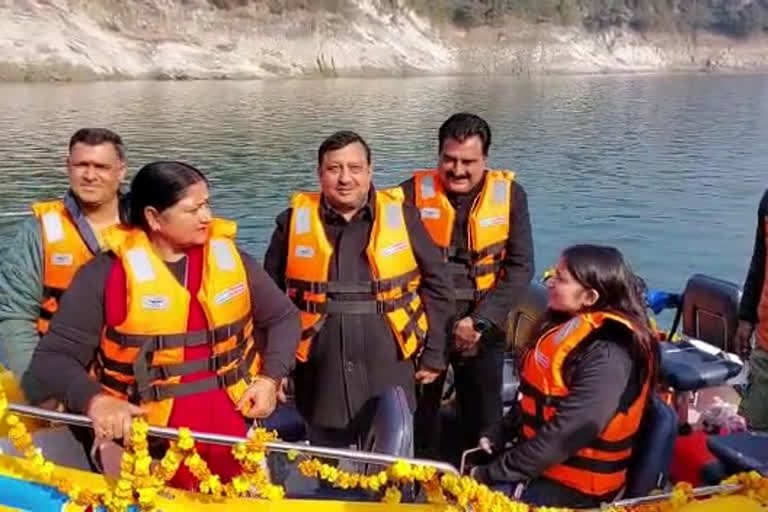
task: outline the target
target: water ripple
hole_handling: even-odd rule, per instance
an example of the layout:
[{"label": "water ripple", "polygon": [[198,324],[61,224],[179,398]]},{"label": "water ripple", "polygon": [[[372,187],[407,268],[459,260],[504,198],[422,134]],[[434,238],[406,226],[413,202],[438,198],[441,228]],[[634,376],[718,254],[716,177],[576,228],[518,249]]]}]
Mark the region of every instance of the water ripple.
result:
[{"label": "water ripple", "polygon": [[[325,136],[338,129],[355,129],[371,142],[378,185],[398,184],[411,169],[433,165],[437,150],[436,131],[443,119],[457,110],[472,110],[484,116],[493,126],[492,166],[515,169],[528,192],[539,269],[551,263],[565,244],[582,241],[618,244],[653,286],[679,287],[693,270],[742,281],[755,227],[755,208],[765,186],[766,156],[761,144],[768,136],[768,79],[760,76],[693,76],[540,77],[528,80],[468,78],[243,82],[154,82],[0,85],[0,172],[3,180],[0,213],[26,211],[31,201],[58,196],[66,183],[63,165],[69,134],[82,125],[102,125],[119,131],[128,145],[131,171],[154,159],[181,159],[200,166],[212,179],[216,212],[239,220],[241,244],[260,258],[268,243],[276,214],[286,207],[292,190],[315,188],[316,148]],[[0,241],[13,231],[13,218],[1,217]]]}]

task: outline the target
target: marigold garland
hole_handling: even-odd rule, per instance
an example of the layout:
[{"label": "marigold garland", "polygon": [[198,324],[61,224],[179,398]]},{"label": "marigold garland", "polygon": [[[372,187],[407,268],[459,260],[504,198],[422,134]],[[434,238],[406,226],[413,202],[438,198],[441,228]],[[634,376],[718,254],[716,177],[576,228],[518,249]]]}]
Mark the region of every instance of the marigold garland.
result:
[{"label": "marigold garland", "polygon": [[[199,491],[215,498],[252,496],[275,500],[284,498],[284,487],[271,483],[265,467],[265,443],[277,440],[277,433],[256,428],[246,441],[233,446],[232,452],[243,468],[243,473],[224,486],[197,452],[190,429],[180,428],[178,440],[172,442],[161,460],[155,463],[149,455],[147,437],[149,426],[144,419],[134,419],[121,459],[120,476],[112,487],[102,490],[83,489],[56,474],[56,466],[45,458],[40,449],[34,446],[30,433],[16,414],[8,413],[8,400],[0,384],[0,417],[9,427],[8,436],[16,449],[30,464],[33,477],[58,489],[71,498],[63,510],[67,512],[83,511],[88,507],[105,506],[109,512],[123,512],[131,505],[137,505],[143,511],[155,510],[157,497],[164,486],[175,474],[181,464],[185,463],[199,481]],[[571,509],[535,507],[516,501],[466,476],[439,475],[434,467],[415,466],[403,461],[397,461],[386,469],[372,475],[366,475],[344,471],[313,458],[304,458],[298,462],[298,469],[303,475],[324,480],[341,489],[362,489],[381,493],[381,500],[391,505],[402,501],[401,485],[418,483],[423,490],[429,503],[444,503],[447,511],[468,510],[484,512],[566,512]],[[605,510],[613,512],[674,512],[694,500],[693,489],[689,483],[677,483],[668,501],[656,504],[633,507],[610,507]],[[733,475],[721,483],[742,485],[739,493],[768,506],[768,479],[755,472]],[[290,462],[300,458],[298,452],[288,452]]]}]

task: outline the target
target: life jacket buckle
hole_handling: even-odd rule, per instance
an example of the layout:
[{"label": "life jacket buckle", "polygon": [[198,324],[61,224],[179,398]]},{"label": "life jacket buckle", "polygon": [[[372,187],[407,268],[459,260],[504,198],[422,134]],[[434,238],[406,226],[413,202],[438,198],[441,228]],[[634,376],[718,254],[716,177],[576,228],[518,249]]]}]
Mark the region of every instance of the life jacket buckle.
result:
[{"label": "life jacket buckle", "polygon": [[167,380],[171,378],[171,376],[169,373],[168,369],[168,365],[157,365],[159,366],[150,367],[156,369],[159,374],[159,379],[162,380]]},{"label": "life jacket buckle", "polygon": [[314,314],[318,313],[321,305],[322,304],[314,301],[305,301],[303,305],[303,310],[309,313]]},{"label": "life jacket buckle", "polygon": [[309,282],[309,291],[314,294],[322,294],[327,292],[327,283],[321,282]]},{"label": "life jacket buckle", "polygon": [[225,341],[229,339],[233,336],[233,325],[230,323],[220,329],[223,334],[223,337],[217,337],[218,329],[208,331],[208,344],[212,346],[217,343]]},{"label": "life jacket buckle", "polygon": [[152,349],[147,351],[146,353],[147,359],[151,358],[153,352],[163,350],[166,348],[165,337],[164,335],[155,335],[152,339],[152,345],[153,345]]},{"label": "life jacket buckle", "polygon": [[146,390],[150,396],[150,400],[148,401],[157,402],[161,401],[161,398],[160,387],[156,385],[151,385],[153,386],[149,386]]}]

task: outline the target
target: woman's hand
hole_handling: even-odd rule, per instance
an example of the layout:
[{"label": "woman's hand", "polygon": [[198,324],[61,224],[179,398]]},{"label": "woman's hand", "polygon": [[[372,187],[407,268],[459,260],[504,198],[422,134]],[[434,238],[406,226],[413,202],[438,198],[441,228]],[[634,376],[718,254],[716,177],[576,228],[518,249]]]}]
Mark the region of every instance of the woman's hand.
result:
[{"label": "woman's hand", "polygon": [[480,448],[484,451],[489,454],[493,454],[493,444],[489,438],[484,436],[485,437],[481,437],[479,441],[478,446]]},{"label": "woman's hand", "polygon": [[125,436],[129,435],[132,421],[135,416],[146,414],[146,410],[125,400],[105,394],[97,394],[90,402],[86,414],[91,418],[96,436],[107,439],[120,439]]},{"label": "woman's hand", "polygon": [[272,414],[276,407],[277,403],[277,384],[273,379],[265,377],[258,376],[247,389],[237,404],[237,409],[245,416],[251,418],[263,418]]}]

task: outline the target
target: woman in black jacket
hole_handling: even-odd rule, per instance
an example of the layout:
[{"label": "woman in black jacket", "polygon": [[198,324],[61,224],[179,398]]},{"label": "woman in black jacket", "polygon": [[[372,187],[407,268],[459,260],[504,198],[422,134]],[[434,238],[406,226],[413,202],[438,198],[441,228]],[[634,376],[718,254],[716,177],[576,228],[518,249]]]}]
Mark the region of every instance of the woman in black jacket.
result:
[{"label": "woman in black jacket", "polygon": [[[625,485],[626,472],[648,398],[653,391],[657,367],[658,347],[646,314],[641,284],[616,248],[591,245],[575,245],[563,251],[552,276],[547,280],[548,309],[538,327],[536,344],[528,348],[521,361],[521,400],[508,416],[515,424],[512,447],[500,452],[490,464],[474,468],[472,474],[479,480],[494,484],[511,483],[516,496],[527,502],[542,506],[592,507],[614,498]],[[484,436],[480,446],[493,452],[493,440]]]}]

